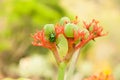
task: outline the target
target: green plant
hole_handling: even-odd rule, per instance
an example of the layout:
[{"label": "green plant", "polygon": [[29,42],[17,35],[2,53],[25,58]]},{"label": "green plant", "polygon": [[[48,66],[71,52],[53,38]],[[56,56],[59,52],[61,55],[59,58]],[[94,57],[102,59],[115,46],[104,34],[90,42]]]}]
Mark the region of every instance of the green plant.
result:
[{"label": "green plant", "polygon": [[[88,25],[86,22],[83,22],[84,28],[83,30],[79,29],[79,24],[78,26],[79,20],[78,22],[78,17],[75,18],[75,20],[71,20],[67,17],[63,17],[58,23],[54,25],[52,24],[46,24],[42,30],[38,32],[33,35],[32,36],[34,40],[32,43],[35,46],[42,46],[49,49],[53,52],[55,58],[58,65],[58,80],[64,80],[64,76],[66,68],[69,62],[71,62],[70,66],[69,67],[68,74],[66,78],[66,80],[70,80],[70,76],[71,76],[74,70],[75,64],[79,55],[80,48],[81,48],[90,41],[93,40],[98,37],[105,36],[107,33],[104,34],[103,32],[103,28],[98,25],[98,20],[97,22],[94,18]],[[87,30],[87,32],[84,31]]]}]

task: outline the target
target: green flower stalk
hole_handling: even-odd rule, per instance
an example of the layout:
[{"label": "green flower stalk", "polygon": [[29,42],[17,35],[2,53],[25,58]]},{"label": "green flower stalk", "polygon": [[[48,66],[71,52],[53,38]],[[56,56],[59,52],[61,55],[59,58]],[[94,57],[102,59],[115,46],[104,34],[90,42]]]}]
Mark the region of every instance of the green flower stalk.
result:
[{"label": "green flower stalk", "polygon": [[[58,65],[58,80],[64,80],[64,76],[67,65],[70,61],[73,55],[74,55],[77,50],[79,51],[80,47],[81,48],[90,41],[93,40],[98,37],[105,36],[107,33],[104,34],[103,32],[103,28],[102,27],[98,25],[98,20],[97,22],[94,18],[88,25],[87,23],[83,21],[83,25],[85,30],[83,30],[79,29],[78,22],[79,24],[78,17],[75,18],[75,20],[71,20],[67,17],[62,17],[64,18],[61,18],[59,22],[55,24],[46,24],[41,31],[40,31],[36,33],[32,36],[34,40],[32,43],[34,46],[40,46],[50,49],[52,51]],[[72,64],[74,64],[75,67],[75,64],[79,55],[79,52],[77,52],[77,56],[75,57],[72,58],[74,58]],[[72,72],[74,71],[70,71],[70,75]],[[84,31],[87,30],[87,32]]]},{"label": "green flower stalk", "polygon": [[58,74],[58,80],[64,80],[65,72],[67,64],[63,62],[62,61],[59,65]]}]

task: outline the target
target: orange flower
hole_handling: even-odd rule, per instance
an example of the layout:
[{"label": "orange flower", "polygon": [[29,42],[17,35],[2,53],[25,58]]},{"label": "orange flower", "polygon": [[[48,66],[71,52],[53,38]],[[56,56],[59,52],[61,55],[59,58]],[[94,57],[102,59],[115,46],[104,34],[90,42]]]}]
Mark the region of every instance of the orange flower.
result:
[{"label": "orange flower", "polygon": [[107,73],[107,75],[103,73],[101,73],[97,75],[93,75],[88,78],[84,79],[85,80],[114,80],[113,76],[112,75],[108,75]]}]

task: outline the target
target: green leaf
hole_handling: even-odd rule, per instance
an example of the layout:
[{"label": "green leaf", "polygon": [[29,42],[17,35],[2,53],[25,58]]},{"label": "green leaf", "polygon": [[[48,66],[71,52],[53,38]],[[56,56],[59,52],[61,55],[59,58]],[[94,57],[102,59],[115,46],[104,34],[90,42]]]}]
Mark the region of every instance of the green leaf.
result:
[{"label": "green leaf", "polygon": [[66,39],[63,34],[60,34],[57,39],[57,42],[58,52],[60,56],[60,57],[64,57],[66,54],[68,50],[68,43]]}]

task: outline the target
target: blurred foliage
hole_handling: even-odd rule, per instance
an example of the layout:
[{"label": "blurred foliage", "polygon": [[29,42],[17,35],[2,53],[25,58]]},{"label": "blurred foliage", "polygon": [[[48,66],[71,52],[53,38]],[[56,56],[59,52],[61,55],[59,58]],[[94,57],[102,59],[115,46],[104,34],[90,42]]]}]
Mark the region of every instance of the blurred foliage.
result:
[{"label": "blurred foliage", "polygon": [[45,49],[40,47],[33,47],[31,44],[32,41],[31,38],[32,33],[36,31],[36,29],[40,29],[42,28],[44,24],[49,23],[54,23],[60,18],[63,16],[64,16],[68,15],[64,9],[59,5],[59,0],[1,0],[0,3],[0,29],[1,27],[0,34],[0,73],[2,73],[4,77],[9,75],[9,66],[14,63],[14,64],[18,64],[18,63],[21,58],[34,53],[45,54],[49,51]]},{"label": "blurred foliage", "polygon": [[1,80],[29,80],[31,79],[23,78],[14,79],[10,78],[5,78]]}]

